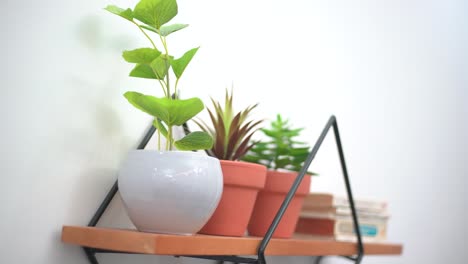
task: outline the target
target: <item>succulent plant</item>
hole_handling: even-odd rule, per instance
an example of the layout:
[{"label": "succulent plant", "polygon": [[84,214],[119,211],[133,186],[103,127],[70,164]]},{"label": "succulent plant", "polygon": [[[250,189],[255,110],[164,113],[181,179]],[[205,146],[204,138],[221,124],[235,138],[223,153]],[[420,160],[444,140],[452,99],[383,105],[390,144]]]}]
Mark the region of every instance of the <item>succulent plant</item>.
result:
[{"label": "succulent plant", "polygon": [[211,127],[201,120],[195,120],[196,124],[204,131],[211,135],[214,141],[213,147],[206,152],[211,156],[224,160],[238,160],[242,157],[252,148],[255,143],[250,141],[253,133],[259,129],[258,126],[263,120],[256,121],[252,120],[248,121],[248,117],[252,110],[256,108],[258,104],[253,105],[235,114],[232,106],[233,98],[233,93],[231,89],[231,94],[226,90],[224,109],[220,103],[212,99],[211,98],[214,110],[207,109],[213,126]]},{"label": "succulent plant", "polygon": [[[309,147],[306,143],[294,140],[299,135],[303,128],[292,129],[289,123],[289,120],[284,120],[278,113],[276,120],[271,122],[271,127],[260,129],[269,139],[268,141],[258,142],[252,147],[248,153],[242,160],[264,165],[273,170],[283,169],[293,171],[300,171],[310,151]],[[310,174],[314,174],[316,173],[308,172]]]}]

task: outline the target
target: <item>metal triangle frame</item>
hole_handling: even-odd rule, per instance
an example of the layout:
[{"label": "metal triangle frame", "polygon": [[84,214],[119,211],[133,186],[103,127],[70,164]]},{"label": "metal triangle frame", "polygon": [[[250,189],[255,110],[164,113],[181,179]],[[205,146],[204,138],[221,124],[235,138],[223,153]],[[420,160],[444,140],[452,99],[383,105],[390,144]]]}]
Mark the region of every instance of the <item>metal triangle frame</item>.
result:
[{"label": "metal triangle frame", "polygon": [[[351,209],[354,228],[357,236],[357,256],[342,256],[359,264],[364,256],[364,249],[355,206],[348,174],[337,121],[335,116],[331,116],[322,132],[308,156],[303,166],[291,187],[268,230],[260,244],[257,253],[257,258],[249,258],[234,256],[175,256],[178,257],[184,257],[199,258],[213,260],[217,260],[221,262],[227,261],[237,263],[249,263],[266,264],[265,251],[270,241],[288,206],[296,192],[309,167],[312,162],[331,128],[333,128],[346,188],[347,194]],[[117,180],[110,190],[88,224],[88,226],[94,227],[98,222],[114,197],[118,190]],[[83,247],[90,264],[99,264],[95,253],[127,253],[129,252],[112,251],[97,249],[95,248]],[[137,149],[144,149],[156,130],[152,125],[147,131]],[[322,260],[322,256],[319,256],[314,263],[318,263]],[[183,127],[186,134],[189,130],[185,123]]]}]

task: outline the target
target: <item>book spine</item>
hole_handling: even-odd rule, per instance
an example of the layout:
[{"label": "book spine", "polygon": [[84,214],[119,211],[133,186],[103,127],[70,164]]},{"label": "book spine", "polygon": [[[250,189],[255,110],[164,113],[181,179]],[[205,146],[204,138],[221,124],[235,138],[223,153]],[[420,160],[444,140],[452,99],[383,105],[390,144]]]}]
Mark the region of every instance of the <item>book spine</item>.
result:
[{"label": "book spine", "polygon": [[310,234],[322,236],[334,236],[335,225],[335,221],[331,219],[311,218],[299,218],[298,222],[296,226],[296,233]]},{"label": "book spine", "polygon": [[[369,200],[357,199],[355,199],[355,204],[356,208],[361,210],[378,211],[386,211],[387,207],[387,203],[385,202]],[[343,197],[334,197],[333,202],[333,207],[338,207],[349,208],[349,202],[347,198]]]},{"label": "book spine", "polygon": [[[366,241],[382,241],[386,240],[386,221],[360,221],[359,226],[360,232],[362,237],[366,239]],[[353,222],[349,220],[339,220],[335,222],[335,237],[337,240],[350,241],[354,241],[357,239],[355,230]]]},{"label": "book spine", "polygon": [[[296,229],[297,233],[309,234],[314,235],[334,237],[336,240],[353,241],[357,238],[356,237],[353,221],[350,219],[340,219],[336,220],[332,219],[321,218],[301,217],[298,222]],[[387,221],[383,221],[378,219],[366,219],[359,222],[359,227],[363,238],[367,241],[382,241],[386,239]]]}]

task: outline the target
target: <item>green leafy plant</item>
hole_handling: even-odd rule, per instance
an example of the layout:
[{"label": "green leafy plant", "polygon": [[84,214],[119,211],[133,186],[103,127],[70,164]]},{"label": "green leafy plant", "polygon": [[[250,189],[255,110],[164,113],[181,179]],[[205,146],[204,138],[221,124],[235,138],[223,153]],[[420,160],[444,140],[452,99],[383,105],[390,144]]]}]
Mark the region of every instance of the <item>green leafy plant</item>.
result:
[{"label": "green leafy plant", "polygon": [[258,104],[249,107],[235,114],[232,106],[233,98],[233,92],[229,95],[228,91],[226,90],[224,109],[219,102],[212,100],[214,110],[207,109],[212,123],[212,128],[201,120],[194,120],[202,130],[210,134],[214,141],[213,147],[207,151],[209,155],[216,157],[223,160],[238,160],[247,153],[248,150],[253,147],[254,143],[248,143],[254,132],[258,130],[258,126],[263,120],[255,121],[248,121],[247,118],[251,111],[256,108]]},{"label": "green leafy plant", "polygon": [[[161,135],[166,138],[166,151],[175,148],[181,150],[189,150],[210,149],[213,144],[212,138],[206,132],[193,132],[178,140],[174,140],[173,127],[182,125],[191,119],[204,109],[204,105],[199,98],[192,98],[184,100],[178,99],[178,83],[186,68],[198,50],[198,47],[191,49],[178,58],[169,54],[167,37],[171,34],[187,27],[187,24],[176,24],[166,25],[178,14],[178,6],[176,0],[141,0],[136,5],[133,10],[129,8],[125,9],[112,5],[107,6],[105,10],[119,16],[135,25],[144,36],[149,40],[151,46],[122,52],[124,60],[135,65],[129,75],[133,77],[151,79],[155,80],[162,89],[164,97],[156,97],[132,91],[127,92],[123,95],[134,107],[154,117],[153,125],[158,129],[158,149],[161,150]],[[149,34],[156,34],[162,47],[161,52]],[[175,78],[175,82],[171,82],[172,78]]]},{"label": "green leafy plant", "polygon": [[[297,141],[294,139],[299,135],[303,128],[292,129],[289,123],[289,120],[284,120],[278,113],[276,120],[271,122],[270,128],[264,128],[260,130],[270,139],[268,141],[258,142],[251,148],[249,152],[242,160],[264,165],[268,168],[274,170],[283,169],[293,171],[299,171],[302,167],[309,153],[310,149],[306,143]],[[309,172],[309,174],[314,174],[316,173]]]}]

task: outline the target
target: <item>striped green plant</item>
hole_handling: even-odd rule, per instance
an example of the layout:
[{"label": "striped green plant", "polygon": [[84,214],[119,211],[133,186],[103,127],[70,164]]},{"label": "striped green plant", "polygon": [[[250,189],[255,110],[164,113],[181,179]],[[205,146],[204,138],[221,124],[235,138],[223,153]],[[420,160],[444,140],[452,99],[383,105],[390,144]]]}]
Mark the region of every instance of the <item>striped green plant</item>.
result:
[{"label": "striped green plant", "polygon": [[224,107],[218,102],[212,99],[213,110],[208,109],[209,116],[212,124],[210,126],[201,120],[195,120],[198,126],[204,131],[211,135],[214,141],[213,147],[207,151],[210,156],[213,156],[223,160],[238,160],[244,156],[253,146],[255,143],[250,142],[252,135],[258,130],[262,120],[249,120],[249,114],[256,108],[258,104],[250,106],[240,112],[234,113],[233,106],[233,93],[231,90],[231,94],[226,90]]}]

